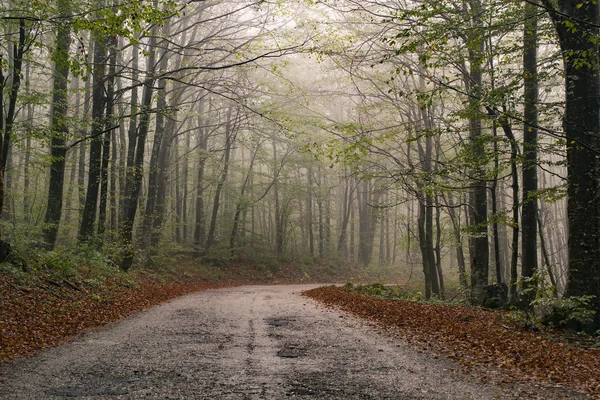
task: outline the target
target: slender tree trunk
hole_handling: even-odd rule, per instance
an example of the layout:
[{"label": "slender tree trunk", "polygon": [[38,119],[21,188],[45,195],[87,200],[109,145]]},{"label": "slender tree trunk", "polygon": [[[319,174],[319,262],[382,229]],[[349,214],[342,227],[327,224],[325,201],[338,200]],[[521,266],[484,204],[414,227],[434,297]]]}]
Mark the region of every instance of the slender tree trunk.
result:
[{"label": "slender tree trunk", "polygon": [[[32,207],[29,196],[30,192],[30,182],[31,142],[31,135],[33,128],[33,104],[29,103],[27,106],[27,124],[28,132],[25,143],[25,150],[23,170],[23,191],[24,195],[23,200],[23,204],[24,220],[27,225],[30,222],[31,218],[31,207]],[[25,78],[26,82],[30,82],[30,78],[31,62],[27,62],[26,67]],[[30,85],[26,85],[26,96],[29,96],[30,92]]]},{"label": "slender tree trunk", "polygon": [[313,219],[313,187],[312,172],[312,168],[309,167],[307,173],[307,183],[308,187],[307,190],[307,225],[309,244],[309,248],[310,256],[314,258],[315,254],[314,247]]},{"label": "slender tree trunk", "polygon": [[343,214],[342,221],[340,229],[340,234],[338,242],[338,253],[343,254],[346,261],[348,261],[347,246],[347,238],[348,222],[350,222],[353,205],[354,194],[356,186],[352,184],[351,179],[347,178],[346,180],[344,196],[343,207]]},{"label": "slender tree trunk", "polygon": [[542,220],[540,213],[538,213],[537,220],[538,226],[543,259],[547,270],[552,287],[551,289],[554,297],[558,299],[558,288],[556,279],[554,273],[552,269],[552,263],[550,259],[544,237],[543,227]]},{"label": "slender tree trunk", "polygon": [[437,195],[435,197],[435,222],[436,230],[435,253],[435,263],[437,270],[437,274],[439,285],[439,298],[443,300],[445,299],[445,289],[443,273],[442,265],[441,242],[442,231],[441,220],[441,207],[439,203],[439,199]]},{"label": "slender tree trunk", "polygon": [[466,272],[466,266],[461,233],[460,217],[456,215],[456,207],[460,207],[460,205],[456,206],[453,202],[451,194],[448,198],[448,213],[450,217],[451,221],[453,225],[453,232],[455,237],[456,245],[455,243],[456,249],[457,261],[459,273],[459,281],[462,289],[466,290],[468,287]]},{"label": "slender tree trunk", "polygon": [[198,129],[199,133],[198,144],[199,158],[197,176],[195,215],[194,236],[194,249],[196,257],[200,256],[203,245],[206,237],[204,202],[204,176],[205,164],[207,156],[207,148],[208,136],[206,132],[204,115],[204,102],[201,98],[198,103],[198,112],[199,116],[198,121]]}]

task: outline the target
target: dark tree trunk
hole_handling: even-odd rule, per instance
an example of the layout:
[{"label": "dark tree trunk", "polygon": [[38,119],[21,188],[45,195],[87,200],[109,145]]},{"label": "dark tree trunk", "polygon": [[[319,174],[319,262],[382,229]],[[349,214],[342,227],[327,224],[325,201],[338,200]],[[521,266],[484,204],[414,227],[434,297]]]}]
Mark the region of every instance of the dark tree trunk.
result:
[{"label": "dark tree trunk", "polygon": [[[246,176],[242,184],[240,192],[240,196],[236,204],[236,209],[233,221],[232,231],[230,237],[229,246],[233,256],[240,218],[243,212],[247,209],[248,205],[244,197],[246,189],[249,185],[252,178],[252,174],[254,163],[260,147],[260,143],[257,143],[253,151],[252,155]],[[274,168],[274,175],[276,172]],[[275,149],[275,143],[274,146]]]},{"label": "dark tree trunk", "polygon": [[203,126],[205,122],[204,109],[204,102],[201,98],[198,102],[198,112],[199,116],[198,121],[198,129],[199,133],[198,142],[199,159],[197,177],[195,214],[194,237],[194,249],[196,257],[200,255],[206,236],[204,204],[204,173],[207,154],[207,147],[208,137],[205,126]]},{"label": "dark tree trunk", "polygon": [[[23,57],[26,43],[25,21],[22,17],[19,21],[19,40],[13,47],[12,81],[9,93],[8,105],[8,109],[4,111],[4,91],[6,87],[6,79],[0,65],[0,216],[3,215],[5,200],[5,176],[11,138],[16,111],[17,100],[21,79],[21,73]],[[3,232],[0,228],[0,238]],[[0,55],[0,64],[3,61]]]},{"label": "dark tree trunk", "polygon": [[456,206],[454,205],[451,194],[448,198],[448,211],[451,221],[453,225],[453,232],[455,237],[456,245],[457,261],[459,273],[459,281],[462,289],[466,290],[468,287],[466,272],[466,266],[464,253],[462,241],[461,230],[460,217],[456,213],[457,206],[460,210],[460,204]]},{"label": "dark tree trunk", "polygon": [[[86,171],[86,142],[82,141],[79,145],[78,177],[78,196],[79,204],[78,208],[79,214],[79,224],[81,221],[85,205],[86,195],[85,185]],[[91,117],[90,113],[91,107],[92,85],[92,71],[88,70],[86,76],[84,92],[84,96],[83,119],[87,120]],[[87,62],[92,65],[95,45],[93,41],[93,35],[90,33],[89,48],[90,46]],[[79,131],[82,139],[87,136],[87,132],[85,128]]]},{"label": "dark tree trunk", "polygon": [[[161,175],[165,171],[161,171],[160,160],[163,150],[169,140],[165,136],[165,114],[167,102],[166,101],[166,79],[159,79],[157,91],[157,108],[154,139],[151,154],[148,175],[148,189],[146,203],[140,233],[140,246],[142,250],[146,250],[152,245],[151,240],[159,213],[157,209],[157,205],[161,196],[166,196],[166,193],[159,190]],[[159,70],[166,71],[168,59],[167,55],[168,49],[168,44],[162,41],[163,50],[160,55]],[[168,36],[169,30],[168,22],[163,28],[163,32]]]},{"label": "dark tree trunk", "polygon": [[352,182],[350,178],[346,178],[346,181],[344,195],[343,212],[342,221],[340,229],[340,233],[337,250],[339,254],[343,254],[346,261],[348,261],[347,248],[347,238],[348,222],[350,221],[351,213],[353,205],[354,194],[356,187]]},{"label": "dark tree trunk", "polygon": [[[470,147],[474,166],[472,173],[475,179],[470,192],[470,205],[469,224],[473,235],[470,240],[471,288],[471,304],[480,304],[483,297],[484,288],[488,283],[489,261],[489,253],[487,215],[487,187],[484,166],[486,162],[480,110],[481,105],[482,71],[482,65],[484,58],[484,41],[477,38],[471,38],[469,45],[469,56],[470,72],[467,84],[469,95],[469,131]],[[483,7],[479,0],[471,0],[469,3],[473,28],[482,28],[482,19]]]},{"label": "dark tree trunk", "polygon": [[107,89],[105,102],[106,108],[104,119],[104,130],[102,146],[101,168],[100,173],[100,194],[98,224],[98,235],[102,236],[106,229],[107,222],[108,190],[109,166],[111,155],[111,138],[115,132],[112,128],[115,99],[115,76],[117,57],[117,39],[113,36],[108,41],[108,45],[110,49],[109,60],[109,70],[107,78]]},{"label": "dark tree trunk", "polygon": [[213,208],[206,242],[205,251],[207,251],[214,245],[216,237],[215,238],[218,212],[220,206],[222,190],[227,178],[229,169],[229,162],[232,148],[235,137],[235,129],[232,119],[232,113],[233,109],[231,106],[228,111],[225,129],[225,148],[223,164],[223,172],[217,186],[213,203]]},{"label": "dark tree trunk", "polygon": [[126,193],[124,207],[123,221],[120,234],[123,242],[123,252],[120,264],[120,268],[126,272],[133,265],[134,251],[132,240],[133,236],[133,228],[137,211],[140,191],[142,185],[144,169],[144,161],[145,145],[150,123],[150,112],[155,78],[154,74],[156,65],[156,43],[157,29],[153,27],[149,42],[148,57],[146,62],[147,68],[147,76],[142,95],[142,103],[140,109],[140,113],[139,126],[133,130],[135,132],[134,141],[129,143],[130,148],[133,146],[134,159],[131,167],[127,170]]},{"label": "dark tree trunk", "polygon": [[439,203],[439,199],[437,195],[435,198],[435,219],[436,231],[435,254],[435,263],[437,270],[437,276],[439,284],[439,298],[443,300],[445,299],[445,289],[443,273],[442,265],[441,242],[442,233],[441,214],[441,207]]},{"label": "dark tree trunk", "polygon": [[107,49],[106,42],[106,37],[99,31],[95,31],[94,36],[94,49],[93,72],[92,95],[92,130],[91,135],[88,180],[85,203],[79,233],[79,241],[84,242],[88,240],[93,233],[96,220],[100,182],[102,147],[102,133],[105,126],[102,119],[104,114],[105,104],[105,73]]},{"label": "dark tree trunk", "polygon": [[536,284],[532,279],[538,268],[537,229],[537,191],[538,187],[537,176],[537,136],[538,116],[537,107],[538,100],[537,55],[537,19],[538,7],[530,3],[525,3],[524,50],[523,60],[524,80],[524,119],[523,150],[522,185],[522,219],[521,223],[522,245],[522,273],[524,294],[522,299],[527,306],[535,297],[535,290]]},{"label": "dark tree trunk", "polygon": [[[137,133],[138,128],[137,123],[139,108],[138,90],[135,84],[131,91],[130,106],[130,114],[128,130],[128,143],[126,155],[125,184],[121,192],[121,220],[125,220],[125,210],[127,205],[128,190],[131,190],[133,183],[131,179],[134,175],[135,164],[136,146],[138,138]],[[132,47],[132,81],[135,82],[139,79],[138,67],[139,69],[139,45],[135,43]]]},{"label": "dark tree trunk", "polygon": [[568,193],[568,232],[569,276],[565,296],[595,296],[592,302],[596,313],[594,323],[588,328],[591,332],[600,327],[600,230],[600,163],[598,157],[600,150],[600,84],[597,54],[599,50],[597,40],[600,23],[600,3],[593,1],[558,0],[559,11],[553,11],[551,1],[544,2],[554,21],[563,55],[565,73],[566,103],[564,118],[564,127],[567,145]]},{"label": "dark tree trunk", "polygon": [[284,238],[284,219],[285,217],[281,209],[280,203],[279,182],[277,170],[277,146],[275,141],[273,141],[273,169],[274,178],[273,190],[274,194],[275,234],[275,253],[277,257],[281,256],[283,252]]},{"label": "dark tree trunk", "polygon": [[65,0],[58,0],[57,6],[62,19],[58,26],[55,48],[53,53],[54,67],[54,78],[52,95],[51,138],[51,158],[47,205],[46,209],[44,233],[47,249],[53,249],[56,242],[62,211],[63,190],[65,170],[65,162],[67,150],[66,143],[68,132],[67,120],[68,104],[69,47],[70,43],[70,20],[66,17],[69,13],[69,2]]}]

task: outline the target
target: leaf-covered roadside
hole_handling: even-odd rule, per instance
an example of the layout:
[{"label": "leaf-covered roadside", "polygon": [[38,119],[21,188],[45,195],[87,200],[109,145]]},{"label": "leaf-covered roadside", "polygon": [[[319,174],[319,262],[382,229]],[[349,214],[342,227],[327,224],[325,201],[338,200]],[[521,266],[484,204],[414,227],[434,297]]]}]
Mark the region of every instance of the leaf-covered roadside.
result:
[{"label": "leaf-covered roadside", "polygon": [[351,293],[337,287],[323,287],[303,292],[307,296],[313,298],[329,306],[333,306],[373,321],[391,329],[400,336],[410,341],[414,340],[423,343],[457,361],[465,367],[484,367],[487,377],[502,376],[501,381],[523,380],[564,387],[586,393],[595,397],[600,397],[600,351],[580,349],[572,345],[547,338],[533,332],[515,330],[508,327],[503,323],[500,314],[480,309],[443,305],[434,305],[408,301],[376,299]]},{"label": "leaf-covered roadside", "polygon": [[138,311],[188,293],[226,285],[226,283],[219,284],[203,282],[180,283],[176,282],[164,283],[148,280],[142,280],[129,287],[116,279],[110,279],[100,288],[82,286],[75,288],[61,282],[42,281],[34,285],[23,286],[17,285],[8,275],[0,274],[0,362],[21,356],[35,353],[44,348],[54,346],[87,329],[119,320]]}]

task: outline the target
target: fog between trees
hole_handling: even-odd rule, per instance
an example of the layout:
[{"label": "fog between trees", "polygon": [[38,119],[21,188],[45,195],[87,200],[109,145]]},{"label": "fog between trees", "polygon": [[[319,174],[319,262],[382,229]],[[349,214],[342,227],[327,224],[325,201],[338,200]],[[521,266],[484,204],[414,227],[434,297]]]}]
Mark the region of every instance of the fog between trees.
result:
[{"label": "fog between trees", "polygon": [[599,9],[595,2],[474,0],[453,1],[130,1],[122,2],[57,0],[53,2],[4,2],[2,48],[2,123],[0,200],[3,239],[20,252],[43,248],[56,251],[77,245],[103,248],[123,270],[150,263],[155,256],[167,253],[190,253],[206,261],[278,259],[285,262],[349,263],[390,266],[425,282],[425,295],[443,297],[445,282],[458,280],[477,305],[488,282],[507,283],[513,303],[519,290],[530,301],[538,289],[549,295],[600,295],[600,246],[598,232],[598,50]]}]

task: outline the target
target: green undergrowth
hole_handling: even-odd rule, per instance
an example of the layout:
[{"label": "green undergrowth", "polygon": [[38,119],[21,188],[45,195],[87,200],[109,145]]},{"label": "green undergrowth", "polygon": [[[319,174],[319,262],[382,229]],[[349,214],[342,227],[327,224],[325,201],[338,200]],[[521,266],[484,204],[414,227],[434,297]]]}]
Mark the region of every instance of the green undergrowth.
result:
[{"label": "green undergrowth", "polygon": [[191,251],[177,246],[162,246],[144,259],[143,253],[136,256],[136,266],[127,272],[121,271],[118,266],[120,247],[111,241],[99,242],[91,241],[87,244],[63,244],[54,250],[46,250],[40,245],[22,240],[12,243],[12,255],[0,265],[0,274],[7,276],[18,286],[34,285],[39,283],[88,289],[92,292],[107,286],[107,282],[131,288],[136,288],[143,279],[161,283],[191,283],[195,282],[240,284],[289,283],[337,283],[344,282],[363,283],[375,279],[385,282],[401,282],[402,278],[397,267],[370,266],[366,267],[354,265],[335,258],[322,259],[302,256],[289,256],[277,257],[265,246],[260,252],[256,249],[237,249],[234,253],[230,249],[217,246],[199,257]]},{"label": "green undergrowth", "polygon": [[[418,302],[424,302],[432,304],[441,304],[464,305],[464,296],[459,296],[460,293],[454,293],[457,289],[451,284],[446,297],[447,300],[434,297],[426,299],[422,292],[422,283],[415,282],[407,285],[388,285],[380,283],[364,284],[356,284],[348,283],[341,288],[347,291],[356,294],[382,299],[399,300]],[[453,295],[450,297],[447,295]]]}]

